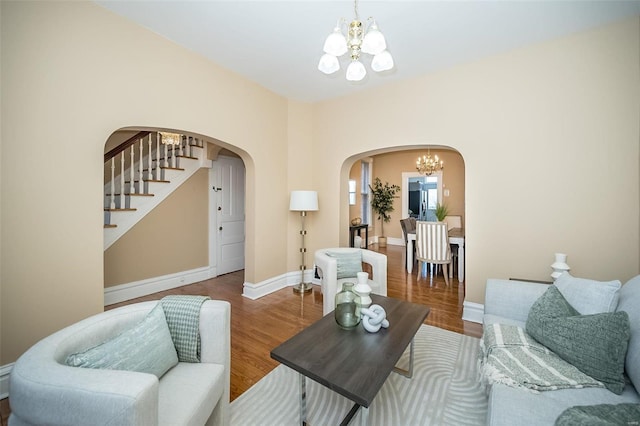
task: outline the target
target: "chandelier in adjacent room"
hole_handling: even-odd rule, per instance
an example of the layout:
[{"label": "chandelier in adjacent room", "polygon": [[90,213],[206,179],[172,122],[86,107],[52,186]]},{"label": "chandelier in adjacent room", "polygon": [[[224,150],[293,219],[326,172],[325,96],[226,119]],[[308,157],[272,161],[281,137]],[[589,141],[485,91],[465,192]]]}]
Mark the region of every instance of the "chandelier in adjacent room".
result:
[{"label": "chandelier in adjacent room", "polygon": [[[346,71],[346,78],[350,81],[361,81],[366,75],[366,70],[361,60],[361,53],[372,55],[371,69],[376,72],[388,71],[395,66],[391,55],[386,49],[386,40],[378,28],[376,21],[371,17],[367,18],[368,27],[364,28],[363,24],[359,19],[357,5],[357,0],[355,0],[354,5],[355,18],[351,21],[347,27],[345,18],[340,18],[332,33],[327,37],[323,49],[325,53],[319,61],[318,69],[326,74],[332,74],[340,69],[338,58],[349,51],[351,60]],[[347,33],[346,38],[343,32],[343,25]]]},{"label": "chandelier in adjacent room", "polygon": [[167,132],[159,132],[159,133],[161,137],[161,141],[163,144],[170,145],[176,145],[180,144],[181,140],[181,135],[179,134]]},{"label": "chandelier in adjacent room", "polygon": [[416,162],[416,168],[420,174],[423,174],[428,176],[435,172],[444,169],[444,162],[438,158],[437,154],[432,159],[429,149],[427,155],[422,155],[424,156],[418,158]]}]

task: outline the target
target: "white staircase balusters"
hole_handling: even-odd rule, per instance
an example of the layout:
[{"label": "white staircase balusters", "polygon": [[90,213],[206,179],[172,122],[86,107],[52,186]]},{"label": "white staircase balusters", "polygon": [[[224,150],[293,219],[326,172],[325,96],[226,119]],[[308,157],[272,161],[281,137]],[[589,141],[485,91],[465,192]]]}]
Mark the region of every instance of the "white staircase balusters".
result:
[{"label": "white staircase balusters", "polygon": [[[105,229],[104,248],[106,249],[125,233],[201,167],[211,167],[211,161],[207,160],[200,140],[186,136],[182,138],[180,147],[162,143],[160,135],[155,132],[156,136],[155,140],[150,134],[138,135],[133,139],[128,152],[125,147],[118,158],[113,157],[105,163],[105,170],[112,179],[104,184],[105,202]],[[116,164],[119,160],[121,169],[116,173]],[[149,167],[146,176],[144,169]],[[136,177],[139,179],[136,188]],[[164,151],[164,160],[161,159]],[[165,182],[152,182],[153,180]],[[148,135],[150,139],[144,139]],[[172,158],[168,159],[169,154]]]},{"label": "white staircase balusters", "polygon": [[120,152],[120,185],[119,206],[121,209],[125,207],[125,151]]},{"label": "white staircase balusters", "polygon": [[139,141],[139,151],[138,172],[139,179],[138,183],[138,187],[136,193],[138,194],[142,194],[143,192],[143,183],[142,185],[143,179],[143,140],[142,137]]},{"label": "white staircase balusters", "polygon": [[151,132],[148,136],[148,165],[147,180],[153,180],[152,167],[153,166],[152,159],[152,143]]},{"label": "white staircase balusters", "polygon": [[114,158],[111,158],[111,175],[110,196],[110,209],[115,209],[115,187],[114,183],[115,179],[115,165]]},{"label": "white staircase balusters", "polygon": [[183,138],[181,135],[179,142],[179,155],[182,156],[183,156]]},{"label": "white staircase balusters", "polygon": [[130,176],[129,193],[131,194],[135,193],[134,183],[135,177],[135,148],[133,143],[131,146],[130,154],[131,152],[130,165]]},{"label": "white staircase balusters", "polygon": [[160,140],[159,135],[160,134],[156,133],[156,161],[155,176],[155,180],[161,180],[160,171],[160,166],[161,168],[160,161]]},{"label": "white staircase balusters", "polygon": [[[168,166],[168,145],[163,143],[164,147],[164,167],[167,168]],[[165,177],[164,179],[166,179]]]}]

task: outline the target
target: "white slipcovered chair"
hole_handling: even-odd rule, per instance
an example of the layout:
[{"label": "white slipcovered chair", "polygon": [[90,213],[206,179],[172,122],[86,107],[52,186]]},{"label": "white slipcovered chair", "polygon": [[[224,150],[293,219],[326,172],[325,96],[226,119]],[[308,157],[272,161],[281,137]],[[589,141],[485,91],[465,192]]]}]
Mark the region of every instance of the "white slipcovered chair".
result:
[{"label": "white slipcovered chair", "polygon": [[369,278],[368,283],[372,289],[372,293],[384,296],[387,296],[387,256],[383,254],[366,249],[352,248],[328,248],[315,251],[315,264],[317,268],[321,283],[321,290],[323,294],[323,315],[326,315],[334,310],[335,296],[342,288],[343,282],[352,282],[357,285],[357,278],[355,273],[350,276],[342,276],[338,278],[340,255],[344,255],[352,260],[354,256],[360,255],[361,259],[361,263],[365,263],[371,266],[371,275]]},{"label": "white slipcovered chair", "polygon": [[422,272],[421,263],[436,265],[443,265],[443,273],[446,285],[449,285],[447,266],[452,263],[451,250],[448,238],[448,228],[446,222],[436,222],[418,221],[416,224],[416,257],[418,261],[418,277]]},{"label": "white slipcovered chair", "polygon": [[131,371],[73,367],[66,365],[65,360],[69,354],[83,351],[121,334],[143,320],[159,302],[155,301],[137,303],[97,314],[63,329],[39,341],[17,360],[10,375],[10,393],[11,415],[8,422],[10,426],[51,424],[80,425],[208,425],[229,423],[230,376],[230,305],[227,301],[207,300],[200,306],[199,331],[201,343],[200,363],[179,362],[158,379],[154,374]]}]

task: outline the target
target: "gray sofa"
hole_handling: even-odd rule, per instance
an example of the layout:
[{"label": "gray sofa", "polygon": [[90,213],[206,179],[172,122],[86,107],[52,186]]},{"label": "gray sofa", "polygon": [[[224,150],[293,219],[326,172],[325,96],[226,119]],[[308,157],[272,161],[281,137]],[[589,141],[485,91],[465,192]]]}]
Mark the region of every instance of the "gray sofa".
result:
[{"label": "gray sofa", "polygon": [[208,300],[201,304],[199,319],[199,331],[201,343],[200,363],[178,362],[159,378],[152,374],[132,371],[72,367],[65,364],[66,356],[93,347],[124,332],[142,321],[159,302],[155,301],[132,304],[92,316],[61,330],[38,342],[18,359],[10,375],[10,403],[11,407],[10,426],[51,424],[83,425],[223,425],[229,423],[230,370],[230,305],[227,301]]},{"label": "gray sofa", "polygon": [[[495,383],[488,388],[489,394],[487,424],[510,426],[553,425],[560,414],[569,407],[602,404],[640,403],[638,391],[640,387],[640,275],[623,284],[612,296],[609,302],[603,300],[603,296],[592,289],[603,288],[593,286],[596,282],[587,283],[588,280],[583,280],[587,285],[573,289],[572,297],[582,304],[594,302],[607,305],[608,309],[602,310],[611,312],[624,311],[629,315],[631,334],[625,361],[625,374],[629,380],[622,393],[618,395],[604,388],[563,389],[536,393],[529,390]],[[509,280],[489,279],[486,286],[484,319],[485,331],[488,325],[497,323],[525,327],[530,309],[536,300],[549,288],[549,284]],[[581,314],[586,313],[575,307]]]}]

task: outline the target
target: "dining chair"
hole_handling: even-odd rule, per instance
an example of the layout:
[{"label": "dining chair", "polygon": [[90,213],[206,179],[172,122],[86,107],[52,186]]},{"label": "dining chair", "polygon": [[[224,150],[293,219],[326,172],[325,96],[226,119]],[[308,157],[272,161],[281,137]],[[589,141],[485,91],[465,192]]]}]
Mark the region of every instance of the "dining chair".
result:
[{"label": "dining chair", "polygon": [[[434,222],[416,221],[416,257],[418,261],[418,275],[421,274],[421,262],[426,264],[443,265],[443,273],[446,285],[449,286],[448,271],[448,265],[450,265],[452,260],[450,244],[449,244],[447,223],[441,222]],[[433,276],[433,268],[431,273]]]},{"label": "dining chair", "polygon": [[[448,229],[449,230],[457,228],[462,228],[462,219],[460,215],[446,215],[443,222],[447,223]],[[451,251],[452,257],[452,263],[451,265],[454,271],[457,269],[456,266],[459,260],[458,257],[458,244],[450,244]]]},{"label": "dining chair", "polygon": [[405,247],[408,243],[408,234],[411,233],[415,233],[415,218],[407,218],[405,219],[401,219],[400,222],[403,233],[405,243]]}]

